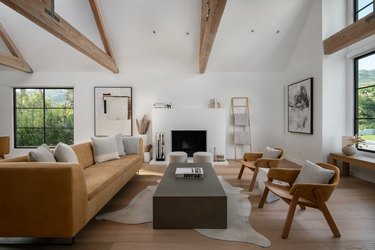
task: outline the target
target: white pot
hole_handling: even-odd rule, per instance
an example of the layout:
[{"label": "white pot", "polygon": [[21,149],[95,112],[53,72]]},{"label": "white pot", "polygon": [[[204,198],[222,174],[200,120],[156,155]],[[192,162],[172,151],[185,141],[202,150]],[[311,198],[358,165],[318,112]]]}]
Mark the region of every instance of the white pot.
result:
[{"label": "white pot", "polygon": [[151,158],[151,156],[150,152],[144,152],[143,156],[144,160],[145,164],[146,163],[150,162]]},{"label": "white pot", "polygon": [[342,147],[342,151],[345,155],[349,156],[357,154],[358,152],[357,148],[353,145],[349,145],[351,146],[346,146]]}]

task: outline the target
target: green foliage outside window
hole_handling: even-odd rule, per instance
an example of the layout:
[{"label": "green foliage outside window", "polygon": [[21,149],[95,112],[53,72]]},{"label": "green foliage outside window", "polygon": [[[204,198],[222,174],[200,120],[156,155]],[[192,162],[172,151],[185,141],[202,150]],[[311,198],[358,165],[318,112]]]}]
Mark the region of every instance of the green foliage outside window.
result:
[{"label": "green foliage outside window", "polygon": [[73,144],[74,140],[74,114],[73,89],[59,89],[37,88],[33,89],[19,88],[14,88],[15,110],[15,147],[34,147],[46,143],[51,146],[55,146],[57,143],[62,142],[69,144]]},{"label": "green foliage outside window", "polygon": [[355,75],[356,79],[355,92],[356,103],[355,122],[355,133],[361,136],[365,140],[365,147],[363,147],[364,150],[369,151],[375,152],[375,53],[371,53],[355,59]]}]

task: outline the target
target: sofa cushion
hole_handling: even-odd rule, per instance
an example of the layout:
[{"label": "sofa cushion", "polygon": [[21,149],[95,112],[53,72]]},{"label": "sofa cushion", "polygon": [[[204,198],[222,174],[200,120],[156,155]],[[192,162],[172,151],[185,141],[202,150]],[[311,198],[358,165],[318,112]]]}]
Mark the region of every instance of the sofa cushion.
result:
[{"label": "sofa cushion", "polygon": [[57,162],[61,162],[78,163],[78,160],[76,154],[72,148],[68,145],[60,142],[56,146],[53,154]]},{"label": "sofa cushion", "polygon": [[122,140],[122,135],[120,134],[116,134],[115,136],[117,144],[118,152],[119,156],[123,156],[127,154],[126,153],[124,149],[124,146]]},{"label": "sofa cushion", "polygon": [[94,164],[94,162],[93,151],[91,142],[86,142],[84,143],[76,144],[71,146],[74,151],[75,152],[78,159],[78,161],[83,168],[86,168]]},{"label": "sofa cushion", "polygon": [[84,175],[86,182],[88,194],[88,199],[90,200],[107,187],[114,180],[120,176],[134,165],[139,159],[139,155],[127,155],[115,161],[109,161],[92,165],[91,167],[84,169]]},{"label": "sofa cushion", "polygon": [[316,164],[312,162],[307,160],[303,166],[294,183],[294,184],[303,183],[325,184],[328,184],[330,180],[334,174],[334,171],[323,168]]},{"label": "sofa cushion", "polygon": [[138,154],[138,150],[140,138],[138,137],[130,136],[132,137],[122,137],[122,140],[126,154]]},{"label": "sofa cushion", "polygon": [[115,136],[109,136],[107,137],[91,137],[94,155],[94,160],[97,164],[98,163],[104,162],[109,160],[118,159],[119,157],[117,142]]},{"label": "sofa cushion", "polygon": [[54,158],[53,154],[50,150],[47,144],[43,144],[40,146],[35,150],[30,151],[28,154],[28,160],[31,162],[56,162],[55,158]]}]

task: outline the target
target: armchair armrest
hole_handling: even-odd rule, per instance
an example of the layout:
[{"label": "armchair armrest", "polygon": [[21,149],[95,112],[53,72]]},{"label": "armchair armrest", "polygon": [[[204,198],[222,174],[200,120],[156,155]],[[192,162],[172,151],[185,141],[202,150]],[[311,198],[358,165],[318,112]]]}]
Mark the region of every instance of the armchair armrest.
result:
[{"label": "armchair armrest", "polygon": [[336,185],[328,184],[316,184],[302,183],[304,184],[299,183],[297,184],[293,184],[293,185],[289,193],[293,196],[298,190],[300,193],[300,197],[310,200],[316,201],[317,200],[315,194],[316,190],[319,190],[322,197],[324,201],[327,201],[334,190],[335,186]]},{"label": "armchair armrest", "polygon": [[257,159],[262,157],[263,153],[261,152],[246,152],[248,153],[244,153],[243,160],[248,161],[255,161]]},{"label": "armchair armrest", "polygon": [[87,189],[83,174],[83,169],[79,164],[61,163],[14,162],[5,162],[0,165],[0,237],[59,237],[72,238],[87,222],[87,206],[88,200]]},{"label": "armchair armrest", "polygon": [[281,161],[281,159],[267,158],[259,158],[255,160],[254,165],[258,167],[276,168],[277,167],[280,165]]},{"label": "armchair armrest", "polygon": [[292,186],[300,171],[299,169],[295,169],[279,168],[270,168],[269,172],[268,173],[268,177],[269,179],[273,179],[289,183],[290,186]]}]

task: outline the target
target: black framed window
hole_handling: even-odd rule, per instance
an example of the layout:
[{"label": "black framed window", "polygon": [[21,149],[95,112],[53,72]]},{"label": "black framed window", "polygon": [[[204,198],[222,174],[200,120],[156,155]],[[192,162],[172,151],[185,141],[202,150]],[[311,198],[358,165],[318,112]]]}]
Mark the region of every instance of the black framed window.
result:
[{"label": "black framed window", "polygon": [[356,21],[364,17],[374,11],[374,1],[372,0],[354,0],[354,21]]},{"label": "black framed window", "polygon": [[357,58],[356,57],[354,61],[355,91],[354,101],[355,106],[354,119],[354,133],[360,136],[366,140],[364,146],[357,146],[360,150],[372,152],[375,152],[375,51]]},{"label": "black framed window", "polygon": [[13,92],[14,98],[14,142],[15,148],[30,147],[36,147],[44,143],[54,147],[58,142],[63,142],[67,144],[74,144],[74,92],[73,88],[14,88]]}]

